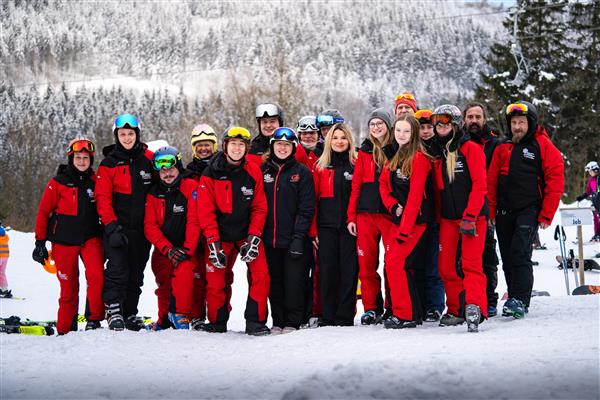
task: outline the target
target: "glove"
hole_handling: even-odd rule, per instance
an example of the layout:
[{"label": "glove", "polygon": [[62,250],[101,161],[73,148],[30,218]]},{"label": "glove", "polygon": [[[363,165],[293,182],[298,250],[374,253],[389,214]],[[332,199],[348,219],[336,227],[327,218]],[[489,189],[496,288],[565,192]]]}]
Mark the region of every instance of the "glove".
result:
[{"label": "glove", "polygon": [[177,247],[173,247],[167,252],[167,256],[174,266],[176,266],[181,262],[189,258],[189,257],[181,248]]},{"label": "glove", "polygon": [[464,219],[462,219],[460,223],[460,229],[459,229],[461,234],[476,236],[476,226],[475,221]]},{"label": "glove", "polygon": [[124,229],[115,222],[111,222],[110,224],[106,226],[105,230],[108,236],[108,245],[113,248],[117,248],[128,245],[128,238],[122,230]]},{"label": "glove", "polygon": [[580,202],[588,197],[587,196],[586,194],[582,194],[576,197],[577,202]]},{"label": "glove", "polygon": [[240,248],[241,260],[248,263],[252,262],[259,254],[259,249],[258,247],[262,239],[254,235],[249,235],[246,241]]},{"label": "glove", "polygon": [[35,243],[35,247],[33,251],[32,256],[33,260],[43,265],[45,264],[45,258],[46,260],[49,256],[48,252],[45,245],[46,241],[44,240],[36,240]]},{"label": "glove", "polygon": [[291,243],[289,249],[290,256],[295,259],[302,257],[304,248],[304,240],[299,238],[294,238]]},{"label": "glove", "polygon": [[224,252],[221,247],[221,245],[219,241],[208,244],[209,252],[208,260],[216,267],[220,269],[226,268],[226,256]]}]

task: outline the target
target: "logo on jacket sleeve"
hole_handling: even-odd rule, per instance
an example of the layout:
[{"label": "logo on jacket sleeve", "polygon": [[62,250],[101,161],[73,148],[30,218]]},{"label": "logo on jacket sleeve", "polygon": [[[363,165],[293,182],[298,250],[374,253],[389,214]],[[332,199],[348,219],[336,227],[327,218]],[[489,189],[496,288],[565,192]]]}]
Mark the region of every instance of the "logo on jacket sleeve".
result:
[{"label": "logo on jacket sleeve", "polygon": [[181,205],[178,205],[174,204],[173,207],[173,212],[174,214],[178,213],[182,213],[185,212],[185,206]]},{"label": "logo on jacket sleeve", "polygon": [[530,152],[527,148],[523,148],[523,157],[530,160],[535,160],[535,153]]},{"label": "logo on jacket sleeve", "polygon": [[242,186],[241,189],[242,194],[245,196],[252,196],[254,193],[253,188],[247,188],[246,186]]},{"label": "logo on jacket sleeve", "polygon": [[94,193],[92,189],[90,188],[89,187],[86,191],[87,194],[91,201],[92,202],[94,202]]},{"label": "logo on jacket sleeve", "polygon": [[347,181],[351,181],[353,178],[353,174],[347,171],[344,172],[344,177]]},{"label": "logo on jacket sleeve", "polygon": [[463,161],[459,160],[457,160],[455,164],[454,172],[456,173],[460,173],[464,172],[464,165]]},{"label": "logo on jacket sleeve", "polygon": [[270,183],[274,182],[274,179],[270,173],[268,173],[264,175],[263,179],[264,183]]},{"label": "logo on jacket sleeve", "polygon": [[193,190],[192,193],[192,198],[193,200],[197,200],[197,190]]},{"label": "logo on jacket sleeve", "polygon": [[151,182],[152,174],[143,170],[141,170],[139,174],[144,182],[142,183],[146,184],[150,184]]},{"label": "logo on jacket sleeve", "polygon": [[292,183],[296,183],[300,181],[300,174],[293,174],[290,178],[290,182]]}]

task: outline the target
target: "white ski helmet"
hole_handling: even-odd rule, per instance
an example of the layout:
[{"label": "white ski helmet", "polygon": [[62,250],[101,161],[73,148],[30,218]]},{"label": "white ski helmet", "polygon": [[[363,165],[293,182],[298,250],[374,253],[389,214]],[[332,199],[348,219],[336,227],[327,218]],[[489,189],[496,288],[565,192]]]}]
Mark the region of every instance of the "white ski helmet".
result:
[{"label": "white ski helmet", "polygon": [[595,161],[591,161],[586,164],[585,169],[586,172],[592,171],[596,172],[600,172],[600,168],[597,162]]}]

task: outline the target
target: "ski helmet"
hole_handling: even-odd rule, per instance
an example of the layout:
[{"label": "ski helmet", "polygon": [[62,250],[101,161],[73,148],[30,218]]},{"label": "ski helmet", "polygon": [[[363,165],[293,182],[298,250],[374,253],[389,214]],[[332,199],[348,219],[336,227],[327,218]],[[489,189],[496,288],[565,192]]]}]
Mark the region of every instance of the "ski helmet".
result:
[{"label": "ski helmet", "polygon": [[218,142],[217,137],[214,130],[210,125],[206,124],[201,124],[195,126],[192,131],[190,140],[191,142],[192,153],[195,157],[195,146],[198,142],[203,141],[211,141],[213,144],[213,153],[217,151],[217,146]]},{"label": "ski helmet", "polygon": [[270,146],[271,154],[275,153],[273,147],[275,142],[279,141],[283,141],[291,143],[293,147],[292,150],[292,155],[295,153],[298,142],[297,136],[294,130],[290,128],[286,127],[281,127],[276,129],[270,139]]},{"label": "ski helmet", "polygon": [[68,148],[67,154],[69,159],[69,163],[73,162],[74,153],[87,152],[90,158],[90,165],[93,165],[94,159],[95,150],[95,146],[93,142],[85,138],[80,136],[70,141]]},{"label": "ski helmet", "polygon": [[537,131],[538,117],[537,110],[535,106],[531,103],[523,100],[519,100],[516,102],[511,104],[506,107],[506,121],[510,135],[512,138],[511,123],[511,118],[514,116],[520,116],[518,115],[526,116],[528,123],[528,130],[527,135],[533,134]]},{"label": "ski helmet", "polygon": [[226,153],[226,148],[227,144],[231,139],[235,138],[242,139],[246,144],[246,155],[249,149],[251,136],[250,132],[246,128],[235,126],[227,129],[223,136],[222,146],[222,150]]},{"label": "ski helmet", "polygon": [[415,114],[415,118],[418,120],[421,125],[426,124],[428,124],[433,125],[431,120],[432,118],[433,111],[428,109],[419,109]]},{"label": "ski helmet", "polygon": [[585,169],[586,172],[593,171],[597,173],[599,173],[600,172],[600,168],[597,162],[595,161],[591,161],[586,164]]},{"label": "ski helmet", "polygon": [[318,132],[318,129],[316,121],[316,116],[303,116],[303,117],[299,119],[297,126],[297,131],[300,135],[303,132]]},{"label": "ski helmet", "polygon": [[326,109],[316,117],[316,123],[318,128],[330,126],[340,123],[344,123],[346,121],[341,114],[337,109]]},{"label": "ski helmet", "polygon": [[256,119],[258,125],[259,133],[262,133],[260,129],[260,119],[266,117],[278,117],[279,125],[282,126],[284,125],[284,115],[283,111],[279,105],[275,103],[262,103],[257,106],[255,112]]},{"label": "ski helmet", "polygon": [[458,128],[462,128],[464,122],[462,114],[460,110],[457,106],[450,104],[445,104],[435,108],[431,117],[432,124],[434,125],[439,122],[442,123],[451,123],[458,127]]},{"label": "ski helmet", "polygon": [[118,143],[118,137],[117,133],[118,129],[122,128],[126,128],[133,129],[136,134],[136,143],[140,141],[141,124],[137,117],[131,114],[121,114],[115,118],[112,129],[115,137],[116,142]]},{"label": "ski helmet", "polygon": [[181,155],[179,151],[175,147],[169,146],[163,146],[154,152],[152,162],[153,167],[157,172],[164,168],[170,168],[176,166],[179,171],[183,172],[183,167]]}]

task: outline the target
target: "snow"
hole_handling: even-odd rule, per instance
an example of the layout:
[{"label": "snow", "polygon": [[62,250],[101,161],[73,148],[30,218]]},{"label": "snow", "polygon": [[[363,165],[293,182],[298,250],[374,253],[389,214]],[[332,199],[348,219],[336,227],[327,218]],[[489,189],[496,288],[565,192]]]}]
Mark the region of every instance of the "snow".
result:
[{"label": "snow", "polygon": [[[287,335],[254,338],[243,334],[243,311],[247,289],[244,264],[236,264],[232,316],[227,334],[173,331],[151,332],[112,332],[107,329],[73,333],[59,337],[0,334],[0,398],[274,398],[297,399],[330,398],[562,398],[597,399],[600,392],[599,328],[600,296],[566,296],[563,271],[556,269],[555,256],[561,253],[553,237],[554,226],[539,233],[548,250],[534,252],[535,289],[550,291],[551,297],[533,297],[529,314],[522,321],[496,316],[482,324],[478,334],[467,333],[465,326],[442,328],[429,323],[412,330],[390,331],[378,326],[331,327],[298,331]],[[11,257],[8,264],[8,281],[14,294],[27,300],[0,300],[0,316],[17,315],[34,319],[54,319],[57,311],[58,281],[30,259],[34,234],[10,231]],[[156,316],[155,280],[148,265],[140,306],[140,315]],[[576,228],[566,227],[567,248],[575,248]],[[587,271],[586,284],[600,284],[600,271]],[[585,244],[585,254],[588,259],[600,250],[597,245]],[[500,271],[498,292],[501,297],[506,287]],[[592,228],[586,225],[583,239],[591,238]],[[356,324],[363,309],[359,301]],[[573,274],[569,272],[571,291],[574,287]],[[85,289],[82,283],[81,299]]]}]

